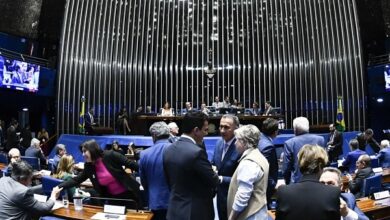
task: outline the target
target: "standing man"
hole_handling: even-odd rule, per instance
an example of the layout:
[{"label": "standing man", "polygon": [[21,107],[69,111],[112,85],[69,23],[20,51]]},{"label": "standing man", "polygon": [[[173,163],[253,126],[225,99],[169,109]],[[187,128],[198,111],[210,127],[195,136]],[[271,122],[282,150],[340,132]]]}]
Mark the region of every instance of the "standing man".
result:
[{"label": "standing man", "polygon": [[325,143],[324,138],[320,136],[312,134],[309,134],[309,122],[307,118],[303,117],[298,117],[293,120],[293,126],[295,137],[292,138],[286,141],[284,145],[283,173],[283,174],[286,185],[291,183],[289,182],[295,183],[299,181],[302,175],[299,169],[298,158],[298,153],[301,148],[306,144],[313,145],[318,145],[324,147]]},{"label": "standing man", "polygon": [[260,151],[264,156],[267,160],[269,164],[269,168],[268,183],[266,195],[267,197],[267,204],[269,208],[271,204],[271,198],[275,191],[275,189],[278,179],[278,161],[275,147],[273,143],[273,139],[278,135],[278,128],[279,122],[275,119],[271,118],[267,118],[262,125],[262,132],[260,137],[259,146],[258,146]]},{"label": "standing man", "polygon": [[164,150],[170,143],[168,142],[169,134],[169,129],[168,125],[164,122],[155,122],[150,127],[149,131],[152,136],[153,141],[154,145],[142,151],[141,152],[139,164],[139,171],[142,185],[144,188],[148,196],[148,206],[152,211],[154,216],[153,217],[154,220],[165,220],[166,218],[167,211],[169,199],[169,190],[167,182],[164,174],[163,163],[163,154]]},{"label": "standing man", "polygon": [[164,169],[170,190],[171,190],[167,215],[168,220],[214,220],[213,198],[215,194],[215,190],[219,182],[218,174],[213,171],[210,163],[207,158],[207,153],[201,146],[203,142],[203,138],[208,132],[208,118],[203,112],[189,112],[184,116],[181,127],[183,134],[179,140],[166,148],[163,154],[163,161]]},{"label": "standing man", "polygon": [[343,134],[335,129],[334,123],[329,126],[330,133],[329,142],[328,140],[327,147],[328,153],[330,162],[337,162],[338,157],[343,151],[342,152],[343,140]]},{"label": "standing man", "polygon": [[177,136],[179,133],[179,129],[178,125],[174,122],[170,122],[168,125],[168,126],[170,130],[169,139],[167,140],[171,143],[177,142],[176,141],[180,138]]},{"label": "standing man", "polygon": [[237,116],[227,114],[222,116],[219,129],[222,137],[222,139],[217,142],[214,152],[213,158],[211,163],[215,166],[218,172],[220,183],[217,188],[217,201],[218,215],[220,220],[227,220],[227,198],[229,187],[230,182],[233,175],[239,163],[238,161],[241,156],[237,151],[235,145],[236,139],[234,135],[234,131],[239,127],[239,120]]},{"label": "standing man", "polygon": [[94,118],[94,108],[92,107],[90,107],[88,112],[84,115],[85,123],[85,128],[86,134],[92,135],[93,133],[92,127],[97,125],[96,124]]},{"label": "standing man", "polygon": [[366,145],[369,144],[375,153],[378,153],[380,150],[379,144],[373,137],[374,133],[372,129],[369,128],[363,132],[359,134],[358,133],[357,139],[359,143],[359,149],[365,151],[366,151]]},{"label": "standing man", "polygon": [[12,148],[19,148],[19,141],[17,133],[18,122],[14,119],[13,118],[8,129],[7,130],[7,138],[6,147],[6,151],[8,151]]}]

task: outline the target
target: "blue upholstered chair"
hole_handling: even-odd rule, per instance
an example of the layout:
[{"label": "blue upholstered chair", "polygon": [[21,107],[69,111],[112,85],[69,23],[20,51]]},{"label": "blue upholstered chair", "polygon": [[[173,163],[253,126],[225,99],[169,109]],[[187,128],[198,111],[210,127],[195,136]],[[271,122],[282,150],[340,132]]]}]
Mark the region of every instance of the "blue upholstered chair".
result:
[{"label": "blue upholstered chair", "polygon": [[29,164],[31,165],[34,170],[39,170],[37,171],[41,170],[40,163],[40,162],[39,158],[35,157],[31,157],[23,156],[20,158],[25,161]]},{"label": "blue upholstered chair", "polygon": [[381,188],[382,174],[376,174],[373,176],[369,177],[364,180],[362,189],[361,194],[362,197],[365,197],[370,195],[371,194],[376,192],[381,191],[382,187]]}]

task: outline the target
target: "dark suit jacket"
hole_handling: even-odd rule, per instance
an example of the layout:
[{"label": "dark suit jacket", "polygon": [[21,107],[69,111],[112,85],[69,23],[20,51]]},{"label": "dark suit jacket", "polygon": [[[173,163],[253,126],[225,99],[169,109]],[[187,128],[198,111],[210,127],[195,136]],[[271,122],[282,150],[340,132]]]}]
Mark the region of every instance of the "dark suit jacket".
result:
[{"label": "dark suit jacket", "polygon": [[[129,191],[130,197],[138,202],[139,187],[139,183],[135,179],[135,178],[125,172],[122,166],[138,171],[138,164],[128,159],[123,155],[114,151],[110,150],[108,151],[104,151],[102,160],[107,169],[111,174],[115,178],[122,183],[125,188]],[[96,175],[95,165],[87,161],[84,166],[84,170],[75,177],[67,181],[60,184],[59,187],[64,187],[65,189],[76,186],[80,184],[89,178],[92,183],[94,188],[100,196],[105,197],[110,197],[110,196],[104,187],[100,185]]]},{"label": "dark suit jacket", "polygon": [[353,173],[356,169],[356,162],[361,155],[366,154],[366,152],[359,149],[352,151],[348,153],[346,159],[343,161],[342,166],[344,167],[348,167],[349,173]]},{"label": "dark suit jacket", "polygon": [[40,159],[40,164],[41,166],[46,164],[47,162],[46,158],[43,153],[41,149],[34,146],[31,146],[27,148],[25,152],[25,156],[30,157],[35,157]]},{"label": "dark suit jacket", "polygon": [[286,141],[284,145],[283,171],[283,174],[286,184],[289,184],[291,180],[291,175],[292,173],[293,182],[298,182],[301,176],[300,170],[299,169],[297,156],[300,149],[306,144],[310,144],[314,145],[315,144],[323,147],[325,146],[325,142],[323,137],[312,134],[306,133],[304,134],[298,135]]},{"label": "dark suit jacket", "polygon": [[347,204],[348,208],[356,212],[358,216],[358,220],[369,220],[369,219],[359,208],[356,204],[356,200],[354,195],[351,193],[341,193],[341,197]]},{"label": "dark suit jacket", "polygon": [[359,143],[359,149],[365,151],[366,145],[369,144],[376,154],[377,153],[378,153],[380,149],[379,144],[374,138],[371,138],[365,141],[364,132],[358,134],[357,139]]},{"label": "dark suit jacket", "polygon": [[300,182],[293,184],[279,187],[277,193],[277,199],[276,220],[296,220],[300,219],[309,220],[340,220],[340,189],[337,187],[324,185],[318,181],[318,176],[314,175],[303,175]]},{"label": "dark suit jacket", "polygon": [[12,148],[16,147],[17,149],[19,146],[19,141],[16,133],[16,128],[14,126],[10,126],[7,130],[7,135],[6,150],[8,151]]},{"label": "dark suit jacket", "polygon": [[373,175],[374,175],[374,172],[373,172],[371,167],[365,167],[367,168],[359,169],[358,170],[353,180],[349,182],[349,188],[351,192],[352,193],[358,198],[362,197],[361,196],[361,187],[362,189],[364,179]]},{"label": "dark suit jacket", "polygon": [[92,126],[96,123],[92,123],[92,119],[89,113],[87,112],[88,113],[84,114],[85,125],[85,129],[87,133],[91,133],[92,131]]},{"label": "dark suit jacket", "polygon": [[218,175],[212,170],[211,163],[208,161],[206,151],[198,145],[194,144],[191,140],[185,137],[181,137],[179,140],[166,148],[163,154],[163,159],[164,169],[170,190],[171,190],[167,215],[168,220],[214,220],[213,198],[215,194],[215,190],[219,182]]},{"label": "dark suit jacket", "polygon": [[327,145],[331,145],[333,147],[329,150],[329,154],[333,154],[333,155],[337,156],[341,154],[342,154],[343,138],[343,134],[340,132],[336,130],[335,130],[333,134],[333,141],[332,138],[332,133],[330,136],[329,143],[328,141]]},{"label": "dark suit jacket", "polygon": [[267,190],[267,203],[270,205],[272,195],[273,195],[278,179],[278,162],[277,157],[276,150],[271,138],[262,133],[261,134],[259,144],[259,148],[260,152],[264,155],[267,160],[269,164],[269,172]]},{"label": "dark suit jacket", "polygon": [[219,218],[221,220],[227,219],[227,198],[229,187],[230,182],[233,175],[239,163],[238,161],[241,156],[236,150],[235,139],[231,144],[222,161],[221,161],[224,144],[224,140],[219,140],[216,145],[211,163],[216,166],[218,171],[218,175],[223,177],[222,183],[218,185],[217,192],[217,203]]}]

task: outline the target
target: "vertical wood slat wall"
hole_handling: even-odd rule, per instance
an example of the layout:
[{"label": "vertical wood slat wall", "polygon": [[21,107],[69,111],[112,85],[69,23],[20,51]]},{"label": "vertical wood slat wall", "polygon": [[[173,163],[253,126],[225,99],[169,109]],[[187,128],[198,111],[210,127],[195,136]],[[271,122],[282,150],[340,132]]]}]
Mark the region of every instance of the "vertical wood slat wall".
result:
[{"label": "vertical wood slat wall", "polygon": [[[269,100],[283,111],[285,121],[289,128],[294,117],[307,116],[312,124],[330,123],[335,120],[337,107],[337,96],[343,96],[345,121],[349,130],[358,130],[365,126],[365,96],[361,45],[355,0],[105,0],[67,0],[61,43],[58,82],[57,130],[61,133],[76,133],[81,109],[80,99],[84,94],[87,107],[94,106],[101,126],[115,127],[115,115],[123,105],[131,112],[138,106],[151,106],[156,112],[166,100],[176,109],[184,108],[185,101],[191,101],[196,109],[203,101],[210,106],[214,96],[229,96],[231,100],[238,99],[248,109],[255,100],[264,108],[264,101]],[[205,72],[210,58],[216,73],[212,80],[208,79]]]}]

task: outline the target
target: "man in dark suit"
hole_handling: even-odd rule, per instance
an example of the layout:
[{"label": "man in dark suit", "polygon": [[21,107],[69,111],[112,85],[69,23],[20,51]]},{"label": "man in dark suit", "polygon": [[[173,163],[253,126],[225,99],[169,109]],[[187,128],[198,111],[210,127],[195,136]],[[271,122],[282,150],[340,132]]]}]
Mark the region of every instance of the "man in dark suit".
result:
[{"label": "man in dark suit", "polygon": [[95,108],[91,107],[88,112],[84,115],[85,124],[85,128],[86,134],[92,135],[93,134],[93,130],[92,127],[97,125],[96,124],[96,123],[94,119],[94,109]]},{"label": "man in dark suit", "polygon": [[265,107],[264,111],[263,116],[270,116],[275,114],[275,110],[274,109],[271,105],[271,102],[270,101],[266,101],[265,103]]},{"label": "man in dark suit", "polygon": [[379,144],[373,137],[374,134],[373,130],[369,128],[363,132],[358,134],[357,139],[359,143],[359,149],[365,151],[366,145],[369,144],[376,154],[377,153],[378,153],[380,149]]},{"label": "man in dark suit", "polygon": [[330,133],[329,142],[328,140],[327,147],[328,153],[330,162],[334,162],[337,161],[338,157],[338,156],[342,154],[343,138],[343,134],[335,129],[334,123],[329,126]]},{"label": "man in dark suit", "polygon": [[259,146],[258,146],[260,151],[266,158],[269,164],[269,170],[267,190],[267,204],[270,209],[271,203],[271,198],[274,193],[278,178],[278,163],[276,151],[275,147],[273,143],[273,139],[277,136],[278,132],[278,125],[279,125],[278,121],[272,118],[268,118],[263,122],[262,127],[262,132],[260,137]]},{"label": "man in dark suit", "polygon": [[61,190],[57,187],[53,188],[50,198],[44,203],[40,202],[35,199],[32,190],[27,186],[31,185],[33,175],[33,171],[30,165],[23,161],[18,160],[12,164],[12,168],[11,177],[4,177],[0,179],[0,219],[13,219],[26,220],[31,219],[34,214],[38,216],[48,214],[51,210],[54,205],[56,200],[58,197]]},{"label": "man in dark suit", "polygon": [[238,160],[240,159],[241,155],[236,151],[234,131],[239,127],[239,120],[237,116],[227,114],[222,116],[219,129],[222,137],[222,139],[217,142],[214,152],[213,158],[211,162],[216,168],[218,172],[220,183],[217,189],[217,201],[218,215],[220,220],[227,220],[227,198],[229,187],[230,181],[239,163]]},{"label": "man in dark suit", "polygon": [[[356,204],[356,200],[354,195],[351,193],[341,193],[341,200],[340,213],[343,219],[344,220],[350,219],[363,220],[368,220],[368,218],[359,208]],[[342,186],[341,172],[337,168],[331,167],[325,167],[322,173],[320,178],[320,182],[326,185],[329,185],[341,188]]]},{"label": "man in dark suit", "polygon": [[349,180],[349,186],[350,192],[354,194],[356,198],[360,198],[362,196],[361,193],[361,188],[363,187],[363,183],[366,178],[374,175],[374,173],[370,165],[370,161],[371,161],[370,157],[366,154],[360,156],[356,163],[357,171],[355,177],[353,178],[350,176],[348,176]]},{"label": "man in dark suit", "polygon": [[213,198],[215,194],[215,190],[219,182],[218,174],[213,171],[211,164],[208,160],[206,151],[201,146],[203,142],[203,137],[208,133],[208,118],[204,113],[191,111],[184,116],[181,127],[183,134],[179,140],[166,148],[163,154],[163,163],[166,176],[171,192],[168,207],[167,220],[214,220]]},{"label": "man in dark suit", "polygon": [[342,163],[342,169],[344,170],[348,170],[349,173],[354,173],[354,172],[356,169],[356,162],[360,156],[366,154],[366,152],[362,150],[358,149],[359,145],[358,141],[356,139],[352,139],[349,141],[349,145],[351,150],[347,155],[345,159]]},{"label": "man in dark suit", "polygon": [[307,118],[303,117],[298,117],[293,120],[293,124],[294,132],[296,136],[286,141],[284,145],[283,171],[283,173],[286,185],[290,183],[290,181],[294,183],[299,181],[300,177],[301,177],[301,173],[299,169],[297,157],[299,150],[306,144],[318,145],[323,147],[325,146],[325,142],[323,137],[317,135],[309,134],[309,122]]},{"label": "man in dark suit", "polygon": [[31,157],[35,157],[40,159],[40,165],[42,166],[46,166],[48,161],[47,160],[40,146],[40,142],[38,139],[34,138],[31,140],[31,144],[30,147],[26,149],[25,154],[25,156]]},{"label": "man in dark suit", "polygon": [[17,133],[18,122],[14,119],[13,119],[10,124],[9,128],[7,130],[7,138],[6,147],[6,151],[8,151],[12,148],[19,148],[19,139]]}]

